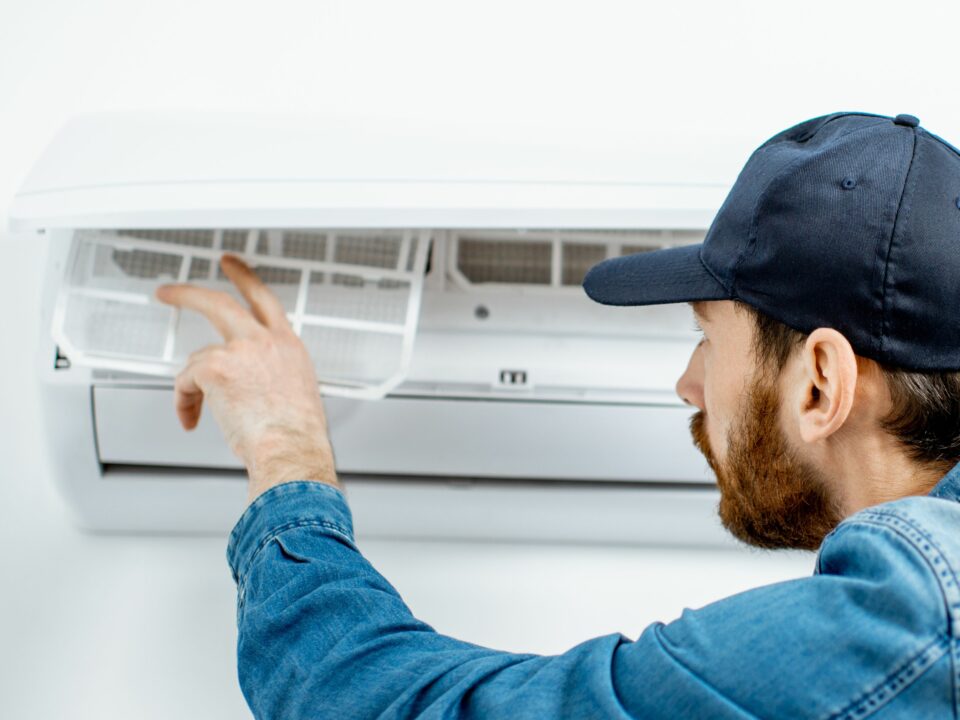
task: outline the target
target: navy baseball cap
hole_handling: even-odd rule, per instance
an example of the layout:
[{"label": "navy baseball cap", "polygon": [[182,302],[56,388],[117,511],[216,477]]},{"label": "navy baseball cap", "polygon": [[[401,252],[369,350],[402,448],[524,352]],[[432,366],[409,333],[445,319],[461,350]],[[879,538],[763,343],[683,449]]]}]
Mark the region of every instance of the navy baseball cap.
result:
[{"label": "navy baseball cap", "polygon": [[960,150],[920,127],[918,119],[908,114],[892,117],[863,113],[837,113],[807,120],[770,138],[751,155],[701,243],[608,259],[589,269],[582,286],[592,299],[609,305],[645,305],[707,300],[737,299],[805,334],[819,327],[833,327],[846,337],[856,353],[888,365],[914,371],[960,370]]}]

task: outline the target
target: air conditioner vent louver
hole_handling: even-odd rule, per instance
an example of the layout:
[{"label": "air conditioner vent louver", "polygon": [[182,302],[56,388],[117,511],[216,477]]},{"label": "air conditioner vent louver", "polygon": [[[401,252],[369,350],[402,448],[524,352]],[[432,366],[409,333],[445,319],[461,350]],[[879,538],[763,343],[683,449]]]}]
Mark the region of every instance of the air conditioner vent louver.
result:
[{"label": "air conditioner vent louver", "polygon": [[500,285],[542,287],[580,287],[588,268],[606,258],[675,246],[703,242],[703,231],[654,231],[607,229],[584,230],[453,231],[450,274],[465,287],[480,285]]},{"label": "air conditioner vent louver", "polygon": [[218,340],[205,319],[163,305],[152,299],[155,288],[163,282],[188,282],[234,292],[217,263],[224,250],[240,254],[279,297],[291,323],[311,353],[325,394],[369,398],[381,397],[404,380],[412,355],[430,236],[427,231],[407,230],[148,230],[76,230],[66,273],[54,314],[53,335],[74,364],[172,377],[191,351]]}]

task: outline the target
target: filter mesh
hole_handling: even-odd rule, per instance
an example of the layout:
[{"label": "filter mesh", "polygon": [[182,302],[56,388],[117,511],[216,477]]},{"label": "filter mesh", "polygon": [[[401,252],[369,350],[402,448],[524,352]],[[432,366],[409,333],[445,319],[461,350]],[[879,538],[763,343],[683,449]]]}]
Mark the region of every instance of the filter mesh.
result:
[{"label": "filter mesh", "polygon": [[58,302],[54,331],[55,338],[77,364],[170,375],[190,352],[212,341],[208,321],[188,311],[181,315],[153,299],[157,284],[182,279],[239,296],[218,265],[223,251],[239,252],[280,300],[295,331],[300,333],[314,357],[317,373],[329,393],[346,385],[365,398],[380,395],[400,380],[411,355],[417,317],[410,304],[419,303],[429,236],[412,231],[266,230],[133,230],[85,230],[75,232],[71,260]]},{"label": "filter mesh", "polygon": [[552,248],[550,244],[543,242],[515,241],[467,237],[460,236],[458,251],[458,267],[462,274],[472,283],[499,283],[549,285],[551,281],[551,266]]},{"label": "filter mesh", "polygon": [[287,231],[283,233],[282,252],[284,257],[295,258],[318,261],[326,260],[327,242],[327,234],[323,233],[300,231]]},{"label": "filter mesh", "polygon": [[90,279],[89,283],[105,289],[120,291],[139,291],[144,285],[143,280],[166,282],[173,282],[178,278],[183,256],[168,252],[114,247],[90,242],[80,242],[75,261],[75,272],[87,274]]},{"label": "filter mesh", "polygon": [[65,311],[64,330],[72,338],[79,338],[90,352],[135,358],[151,359],[163,355],[167,331],[173,312],[167,307],[155,305],[134,305],[100,298],[79,296],[74,298]]},{"label": "filter mesh", "polygon": [[382,235],[338,235],[336,241],[335,262],[353,265],[362,265],[385,268],[397,268],[400,249],[396,236]]},{"label": "filter mesh", "polygon": [[564,243],[562,247],[562,284],[567,285],[581,285],[584,277],[590,267],[606,258],[606,249],[602,244]]},{"label": "filter mesh", "polygon": [[192,281],[209,277],[212,264],[209,259],[201,258],[192,258],[188,274],[188,280]]},{"label": "filter mesh", "polygon": [[363,332],[345,329],[315,326],[305,326],[301,333],[301,338],[318,367],[342,381],[365,384],[375,382],[395,371],[396,359],[402,349],[402,336]]},{"label": "filter mesh", "polygon": [[[120,268],[125,275],[137,278],[165,280],[173,281],[177,279],[182,260],[180,256],[140,250],[118,250],[112,250],[110,261]],[[113,272],[101,264],[97,269],[102,274],[106,275]],[[98,253],[98,259],[103,262],[102,253]]]},{"label": "filter mesh", "polygon": [[[317,315],[321,314],[358,320],[400,324],[404,322],[411,288],[410,283],[404,282],[383,280],[376,284],[377,292],[370,292],[362,279],[349,276],[335,276],[327,280],[324,273],[312,272],[310,278],[306,306],[306,313]],[[337,277],[353,280],[356,283],[347,284],[335,281]]]},{"label": "filter mesh", "polygon": [[[699,231],[671,230],[584,229],[565,230],[529,230],[453,231],[453,241],[456,247],[455,279],[468,286],[490,283],[535,286],[579,286],[590,267],[608,257],[642,252],[702,241],[705,234]],[[560,271],[554,276],[554,266]]]},{"label": "filter mesh", "polygon": [[235,253],[241,253],[245,251],[248,238],[249,232],[244,230],[226,230],[222,232],[221,243],[222,250]]},{"label": "filter mesh", "polygon": [[213,246],[214,236],[214,230],[197,230],[133,229],[122,229],[116,231],[117,236],[122,237],[157,241],[171,244],[209,248]]}]

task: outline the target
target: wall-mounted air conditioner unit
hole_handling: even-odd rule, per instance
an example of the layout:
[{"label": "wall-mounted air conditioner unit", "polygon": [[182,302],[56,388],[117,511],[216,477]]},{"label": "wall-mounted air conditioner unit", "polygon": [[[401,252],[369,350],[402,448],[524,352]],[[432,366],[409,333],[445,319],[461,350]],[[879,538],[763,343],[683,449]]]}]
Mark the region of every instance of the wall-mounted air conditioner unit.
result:
[{"label": "wall-mounted air conditioner unit", "polygon": [[172,409],[172,379],[188,353],[218,338],[200,317],[156,303],[152,294],[157,284],[181,280],[229,290],[216,262],[225,250],[242,256],[278,294],[315,361],[324,394],[337,462],[363,533],[653,540],[663,533],[698,539],[715,536],[713,480],[687,429],[690,412],[673,390],[695,343],[687,307],[613,308],[593,304],[579,286],[588,267],[607,257],[700,241],[727,188],[676,176],[679,170],[643,149],[598,155],[525,145],[439,140],[410,133],[364,131],[295,119],[97,115],[75,119],[58,135],[17,194],[11,213],[13,236],[49,243],[41,372],[47,429],[59,486],[83,526],[107,530],[218,531],[231,527],[243,506],[245,488],[239,466],[208,416],[192,434],[181,431]]}]

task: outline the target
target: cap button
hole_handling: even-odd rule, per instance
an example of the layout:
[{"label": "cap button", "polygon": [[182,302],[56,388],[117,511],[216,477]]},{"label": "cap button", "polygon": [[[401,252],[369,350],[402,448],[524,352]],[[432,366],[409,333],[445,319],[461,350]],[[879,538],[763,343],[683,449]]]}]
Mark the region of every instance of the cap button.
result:
[{"label": "cap button", "polygon": [[917,127],[920,122],[918,118],[909,114],[898,114],[893,120],[894,124],[909,127]]}]

